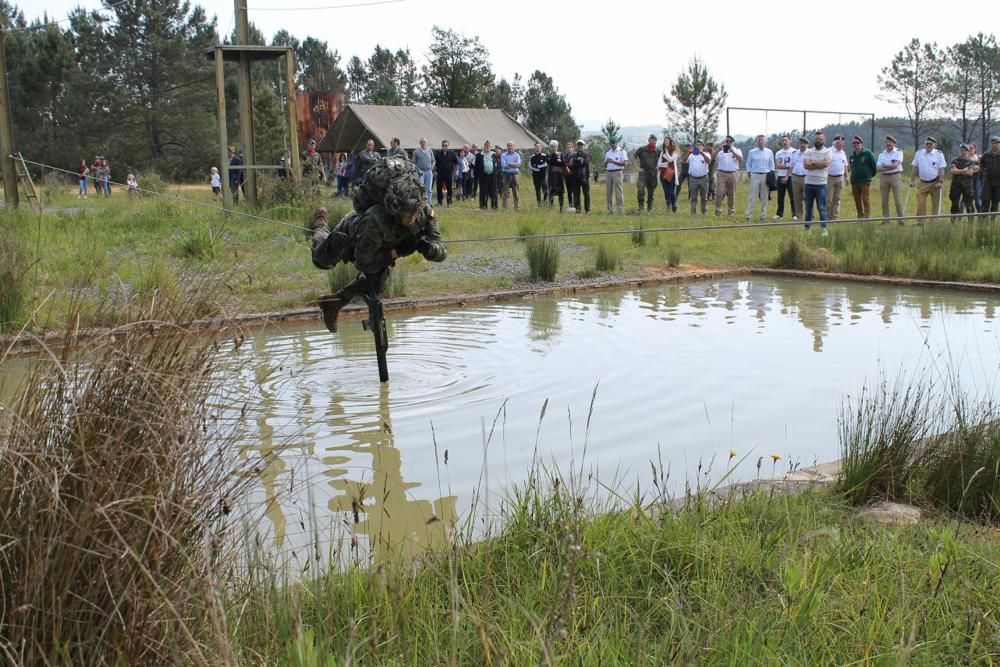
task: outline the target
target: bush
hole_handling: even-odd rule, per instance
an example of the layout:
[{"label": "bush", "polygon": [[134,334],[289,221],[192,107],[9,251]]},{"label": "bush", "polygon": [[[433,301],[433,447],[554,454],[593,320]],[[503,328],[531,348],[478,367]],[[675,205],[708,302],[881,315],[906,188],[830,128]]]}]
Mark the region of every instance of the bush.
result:
[{"label": "bush", "polygon": [[156,172],[148,172],[140,174],[136,174],[136,179],[139,187],[142,191],[146,191],[150,193],[162,194],[166,192],[168,188],[168,183]]},{"label": "bush", "polygon": [[287,204],[293,206],[304,206],[316,199],[323,189],[319,186],[305,183],[298,184],[292,179],[285,180],[269,175],[260,174],[257,179],[258,191],[258,204],[263,207],[268,208]]},{"label": "bush", "polygon": [[776,268],[795,269],[802,269],[807,268],[807,264],[806,259],[807,255],[799,239],[794,236],[790,236],[780,244],[779,249],[778,257],[775,263]]},{"label": "bush", "polygon": [[639,246],[646,246],[646,232],[644,231],[644,227],[641,223],[638,228],[632,231],[631,238],[633,244]]},{"label": "bush", "polygon": [[675,247],[669,250],[668,255],[668,265],[671,267],[676,267],[680,266],[681,261],[681,257],[680,250]]},{"label": "bush", "polygon": [[538,234],[541,225],[536,221],[525,218],[520,218],[517,222],[517,236],[523,240]]},{"label": "bush", "polygon": [[596,271],[601,272],[614,271],[621,267],[622,263],[622,257],[621,253],[617,248],[609,246],[605,244],[600,244],[597,249],[595,264]]},{"label": "bush", "polygon": [[534,282],[539,280],[548,281],[554,280],[558,268],[560,253],[560,247],[553,239],[529,239],[526,248],[526,252],[529,269],[530,280]]}]

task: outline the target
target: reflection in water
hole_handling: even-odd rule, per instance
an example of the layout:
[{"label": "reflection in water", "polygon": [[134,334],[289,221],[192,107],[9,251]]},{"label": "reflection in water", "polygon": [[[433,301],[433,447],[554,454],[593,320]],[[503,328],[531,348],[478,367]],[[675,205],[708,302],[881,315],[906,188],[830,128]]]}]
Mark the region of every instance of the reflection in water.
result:
[{"label": "reflection in water", "polygon": [[[1000,355],[995,326],[994,296],[848,283],[751,277],[497,304],[390,316],[389,386],[378,384],[371,337],[354,321],[332,336],[311,324],[257,332],[239,354],[253,355],[233,383],[254,402],[258,413],[248,427],[245,456],[260,457],[261,499],[277,540],[290,550],[313,538],[307,525],[343,526],[378,559],[442,546],[455,522],[470,509],[481,482],[497,491],[524,482],[538,443],[538,459],[560,465],[579,458],[584,438],[587,461],[604,480],[618,473],[648,487],[649,461],[661,457],[671,465],[679,489],[700,460],[725,460],[729,449],[756,452],[732,479],[752,477],[757,455],[777,452],[806,464],[838,457],[836,414],[841,400],[883,369],[909,368],[942,358],[941,349],[995,383]],[[481,424],[491,421],[502,406],[506,418],[495,445],[483,452]],[[600,382],[592,421],[588,412],[592,390]],[[548,400],[550,418],[540,424],[536,416]],[[711,425],[725,415],[726,429]],[[588,415],[585,437],[580,415]]]},{"label": "reflection in water", "polygon": [[[321,460],[330,467],[323,473],[330,478],[329,485],[339,493],[328,501],[330,511],[350,513],[356,533],[366,536],[377,560],[382,561],[401,555],[411,558],[424,550],[443,547],[447,542],[448,533],[457,521],[456,496],[449,496],[430,502],[409,497],[408,491],[421,485],[417,482],[403,481],[401,452],[395,446],[389,410],[389,386],[381,383],[379,399],[379,423],[371,430],[352,434],[356,442],[327,450],[332,453]],[[371,456],[371,469],[360,479],[347,479],[348,470],[342,466],[355,459],[357,454]]]}]

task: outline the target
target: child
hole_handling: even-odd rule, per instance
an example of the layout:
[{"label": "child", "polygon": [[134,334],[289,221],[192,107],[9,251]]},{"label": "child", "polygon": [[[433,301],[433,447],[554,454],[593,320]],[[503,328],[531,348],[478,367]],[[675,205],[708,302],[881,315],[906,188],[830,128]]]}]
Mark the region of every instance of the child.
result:
[{"label": "child", "polygon": [[128,190],[128,194],[130,198],[139,196],[138,185],[135,175],[130,172],[127,177],[126,183]]},{"label": "child", "polygon": [[211,188],[212,190],[213,200],[218,200],[221,196],[221,177],[217,167],[213,166],[210,171]]}]

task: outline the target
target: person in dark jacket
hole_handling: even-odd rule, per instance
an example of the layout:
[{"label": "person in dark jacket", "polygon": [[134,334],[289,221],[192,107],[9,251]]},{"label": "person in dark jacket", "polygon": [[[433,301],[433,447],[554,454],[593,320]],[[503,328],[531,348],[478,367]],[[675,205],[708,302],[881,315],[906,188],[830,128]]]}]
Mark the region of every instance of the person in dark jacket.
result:
[{"label": "person in dark jacket", "polygon": [[437,173],[436,180],[436,193],[439,207],[444,203],[443,189],[447,191],[447,206],[452,204],[454,184],[454,176],[459,160],[457,154],[449,149],[449,142],[443,139],[440,151],[435,151],[435,168]]},{"label": "person in dark jacket", "polygon": [[564,203],[565,179],[565,173],[567,166],[562,153],[559,149],[559,144],[557,140],[552,140],[549,145],[550,149],[548,161],[548,169],[549,203],[551,207],[554,203],[554,199],[558,198],[560,205],[559,211],[562,212]]},{"label": "person in dark jacket", "polygon": [[481,152],[475,156],[474,173],[479,185],[479,201],[481,210],[487,210],[487,199],[492,209],[498,209],[497,177],[500,172],[500,166],[499,161],[492,149],[491,142],[485,141]]}]

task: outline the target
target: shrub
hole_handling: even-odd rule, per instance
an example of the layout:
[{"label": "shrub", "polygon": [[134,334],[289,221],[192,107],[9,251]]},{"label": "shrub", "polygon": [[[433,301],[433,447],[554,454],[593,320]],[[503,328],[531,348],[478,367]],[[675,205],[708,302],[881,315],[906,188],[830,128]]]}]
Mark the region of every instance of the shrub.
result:
[{"label": "shrub", "polygon": [[528,237],[534,236],[538,234],[541,225],[536,221],[525,218],[520,218],[517,223],[517,235],[523,240]]},{"label": "shrub", "polygon": [[153,171],[135,175],[140,189],[151,193],[162,194],[166,192],[168,188],[168,183],[156,172],[151,172]]},{"label": "shrub", "polygon": [[560,247],[553,239],[529,239],[526,248],[526,252],[529,269],[530,280],[534,282],[539,280],[548,281],[554,280],[558,268],[560,253]]},{"label": "shrub", "polygon": [[605,244],[598,245],[595,262],[595,268],[597,272],[615,271],[622,266],[622,259],[621,252],[615,247],[609,246]]},{"label": "shrub", "polygon": [[781,243],[779,250],[778,257],[775,263],[776,268],[797,269],[807,268],[807,254],[798,238],[794,236],[790,236]]}]

